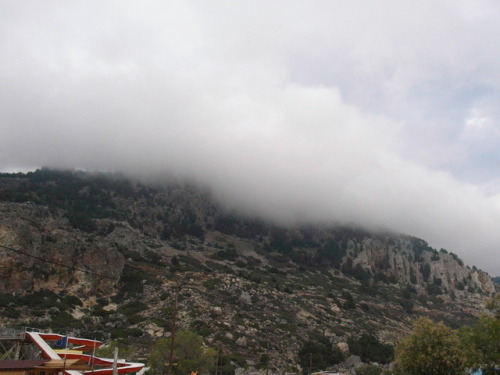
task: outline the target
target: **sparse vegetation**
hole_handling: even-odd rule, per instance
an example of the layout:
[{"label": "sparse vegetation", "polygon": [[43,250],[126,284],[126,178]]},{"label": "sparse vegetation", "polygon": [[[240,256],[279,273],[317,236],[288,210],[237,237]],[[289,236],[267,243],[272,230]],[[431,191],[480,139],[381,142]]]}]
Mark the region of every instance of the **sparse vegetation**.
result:
[{"label": "sparse vegetation", "polygon": [[[434,257],[459,259],[452,253],[434,250],[424,241],[407,236],[374,234],[354,227],[284,227],[223,211],[203,189],[179,182],[151,186],[122,176],[41,170],[25,176],[0,175],[0,220],[5,221],[9,240],[14,241],[15,247],[69,267],[62,267],[17,256],[1,257],[13,261],[2,265],[10,276],[12,271],[23,286],[14,293],[0,293],[0,324],[28,324],[37,327],[87,333],[100,339],[114,338],[121,346],[132,343],[142,357],[150,352],[153,339],[169,335],[172,326],[176,285],[182,285],[178,300],[178,330],[189,329],[211,345],[220,346],[220,372],[229,375],[238,367],[245,367],[249,358],[261,368],[285,368],[284,359],[295,358],[304,343],[324,353],[313,366],[319,370],[339,359],[335,343],[348,340],[364,360],[382,363],[388,359],[375,350],[385,351],[376,337],[387,339],[381,332],[404,328],[409,318],[429,314],[455,327],[471,322],[478,307],[469,303],[480,298],[481,285],[465,271],[455,287],[447,284],[454,278],[438,273]],[[2,179],[17,179],[2,186]],[[366,367],[367,374],[378,369]],[[59,293],[64,289],[71,290],[71,294]],[[448,296],[457,300],[449,303]]]}]

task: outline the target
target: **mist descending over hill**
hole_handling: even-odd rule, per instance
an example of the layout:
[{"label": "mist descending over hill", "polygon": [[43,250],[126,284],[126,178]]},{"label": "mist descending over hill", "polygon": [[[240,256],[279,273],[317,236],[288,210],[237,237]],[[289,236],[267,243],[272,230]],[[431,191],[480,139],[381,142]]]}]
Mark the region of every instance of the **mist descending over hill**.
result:
[{"label": "mist descending over hill", "polygon": [[500,269],[498,246],[500,238],[500,178],[497,171],[500,158],[500,74],[498,45],[500,4],[491,0],[478,0],[473,3],[429,0],[403,4],[384,0],[373,4],[297,1],[276,3],[272,8],[262,1],[206,3],[198,0],[169,3],[153,0],[103,3],[94,1],[39,6],[36,0],[1,4],[0,47],[5,52],[0,64],[0,130],[0,171],[25,171],[44,166],[155,175],[169,171],[207,183],[224,203],[263,218],[288,223],[297,221],[360,225],[375,230],[389,230],[425,238],[434,248],[453,248],[468,263],[494,274]]}]

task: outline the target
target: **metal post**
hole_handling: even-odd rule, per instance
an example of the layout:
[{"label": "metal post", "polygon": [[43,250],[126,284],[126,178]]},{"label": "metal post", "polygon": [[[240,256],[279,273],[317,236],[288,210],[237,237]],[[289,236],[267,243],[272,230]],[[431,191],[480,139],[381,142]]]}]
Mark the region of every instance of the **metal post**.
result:
[{"label": "metal post", "polygon": [[114,354],[113,371],[113,375],[118,375],[117,365],[118,359],[118,347],[115,347],[114,350]]},{"label": "metal post", "polygon": [[14,356],[14,360],[18,361],[20,358],[21,347],[21,343],[20,342],[16,342],[15,352]]}]

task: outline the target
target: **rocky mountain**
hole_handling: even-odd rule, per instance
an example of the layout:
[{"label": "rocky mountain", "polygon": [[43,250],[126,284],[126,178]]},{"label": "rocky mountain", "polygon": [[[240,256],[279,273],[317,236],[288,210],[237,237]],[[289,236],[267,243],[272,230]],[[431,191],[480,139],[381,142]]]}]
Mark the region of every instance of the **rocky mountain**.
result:
[{"label": "rocky mountain", "polygon": [[500,286],[500,277],[496,276],[498,277],[493,277],[492,280],[495,285],[496,289],[497,289],[497,291]]},{"label": "rocky mountain", "polygon": [[145,183],[114,174],[97,174],[43,169],[25,174],[0,174],[0,325],[24,325],[84,335],[93,338],[120,340],[122,345],[132,342],[144,356],[155,339],[170,335],[176,297],[178,301],[177,316],[180,329],[190,329],[201,335],[207,345],[218,347],[233,366],[251,364],[258,366],[268,357],[272,368],[297,369],[301,364],[300,351],[304,344],[325,337],[347,356],[362,338],[369,337],[377,343],[392,343],[407,333],[413,320],[422,315],[430,316],[455,327],[472,321],[482,312],[485,300],[495,293],[495,286],[487,274],[476,268],[466,266],[457,255],[444,249],[434,250],[422,239],[394,233],[373,233],[354,227],[300,225],[284,227],[223,209],[207,190],[186,182]]}]

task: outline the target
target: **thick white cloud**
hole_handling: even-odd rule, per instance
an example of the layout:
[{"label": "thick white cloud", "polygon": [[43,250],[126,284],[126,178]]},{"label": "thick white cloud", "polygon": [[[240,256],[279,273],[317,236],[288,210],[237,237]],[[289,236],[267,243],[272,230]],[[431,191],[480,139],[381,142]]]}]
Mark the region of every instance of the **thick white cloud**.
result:
[{"label": "thick white cloud", "polygon": [[499,145],[500,51],[497,47],[500,33],[500,5],[494,1],[384,1],[360,5],[349,1],[317,1],[278,2],[252,1],[109,1],[63,2],[7,1],[0,4],[0,114],[0,170],[45,166],[158,173],[170,171],[193,176],[213,186],[219,196],[237,207],[281,221],[303,220],[358,223],[374,228],[387,228],[423,237],[437,247],[444,247],[461,255],[468,262],[500,275],[500,261],[495,253],[500,242],[499,178],[494,161],[500,159]]}]

